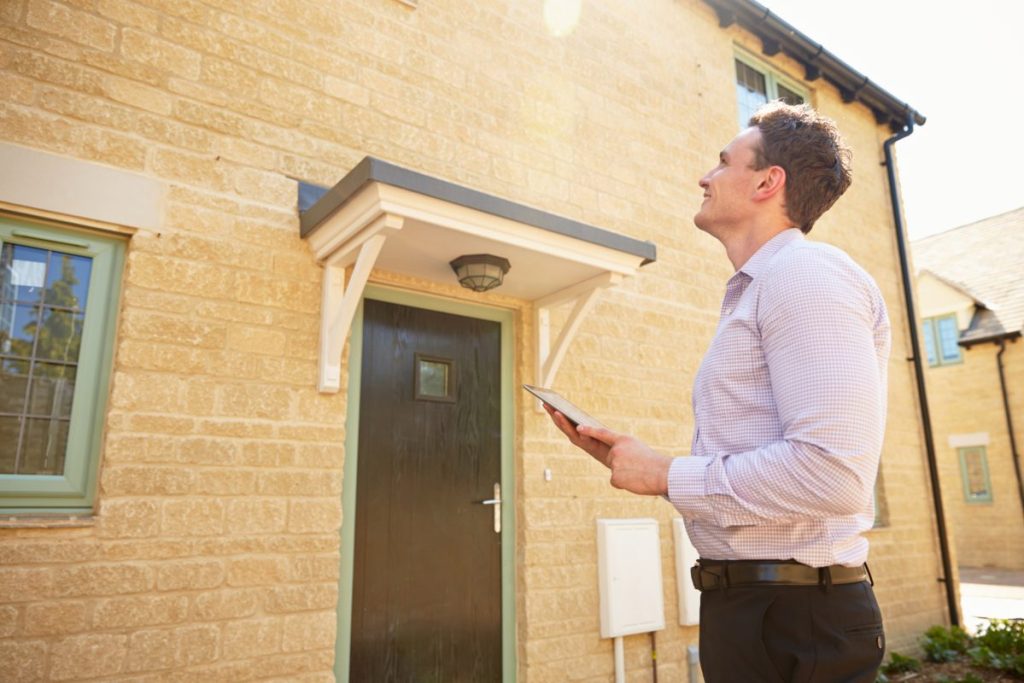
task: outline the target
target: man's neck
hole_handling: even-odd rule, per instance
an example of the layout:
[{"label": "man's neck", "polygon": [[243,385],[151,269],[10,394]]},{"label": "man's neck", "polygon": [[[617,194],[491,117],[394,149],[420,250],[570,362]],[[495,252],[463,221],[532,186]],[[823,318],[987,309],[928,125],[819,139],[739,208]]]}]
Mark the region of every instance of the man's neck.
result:
[{"label": "man's neck", "polygon": [[729,259],[734,267],[735,271],[739,271],[746,262],[765,244],[777,235],[794,226],[784,225],[777,226],[760,229],[755,229],[723,236],[720,240],[724,245]]}]

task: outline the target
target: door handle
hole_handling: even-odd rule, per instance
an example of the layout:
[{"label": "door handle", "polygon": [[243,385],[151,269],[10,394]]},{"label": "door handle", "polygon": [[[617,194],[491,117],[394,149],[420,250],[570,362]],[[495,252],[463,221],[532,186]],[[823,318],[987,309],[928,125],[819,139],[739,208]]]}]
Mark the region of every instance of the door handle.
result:
[{"label": "door handle", "polygon": [[495,483],[493,489],[493,498],[480,501],[477,504],[486,505],[494,506],[493,515],[494,533],[501,533],[501,507],[502,503],[501,492],[501,487],[500,483]]}]

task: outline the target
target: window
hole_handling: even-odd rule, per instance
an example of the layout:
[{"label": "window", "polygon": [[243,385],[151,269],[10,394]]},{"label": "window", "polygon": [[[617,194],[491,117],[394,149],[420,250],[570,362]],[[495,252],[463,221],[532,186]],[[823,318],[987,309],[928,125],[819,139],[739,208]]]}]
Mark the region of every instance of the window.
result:
[{"label": "window", "polygon": [[958,344],[959,332],[955,314],[937,317],[927,318],[922,321],[922,329],[929,366],[945,365],[962,362],[962,354]]},{"label": "window", "polygon": [[970,503],[987,502],[992,502],[993,498],[988,469],[986,448],[982,446],[957,448],[959,458],[964,490],[965,500]]},{"label": "window", "polygon": [[122,240],[91,233],[66,230],[0,217],[0,514],[41,511],[82,512],[91,509],[108,386],[124,244]]},{"label": "window", "polygon": [[808,101],[807,92],[795,82],[789,79],[752,57],[738,53],[735,60],[737,98],[739,113],[739,124],[741,129],[746,128],[750,118],[759,107],[770,100],[781,99],[789,104],[801,104]]}]

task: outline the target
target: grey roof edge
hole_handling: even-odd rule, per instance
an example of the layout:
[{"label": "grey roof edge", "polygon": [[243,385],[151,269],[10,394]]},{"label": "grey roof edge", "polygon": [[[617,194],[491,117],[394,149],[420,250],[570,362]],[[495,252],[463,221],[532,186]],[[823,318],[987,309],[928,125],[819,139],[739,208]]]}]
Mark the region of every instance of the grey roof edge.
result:
[{"label": "grey roof edge", "polygon": [[893,131],[902,130],[911,120],[918,125],[925,125],[926,117],[851,67],[835,55],[755,0],[704,0],[717,14],[720,26],[724,28],[736,23],[762,40],[762,52],[769,56],[782,52],[801,63],[805,68],[804,80],[812,81],[820,76],[836,86],[845,102],[859,101],[871,109],[878,123],[887,123]]},{"label": "grey roof edge", "polygon": [[923,267],[919,269],[918,275],[927,274],[933,277],[944,284],[972,299],[976,305],[989,309],[994,308],[976,294],[966,285],[956,281],[939,273],[931,267]]},{"label": "grey roof edge", "polygon": [[[653,242],[639,240],[446,181],[367,156],[363,159],[333,187],[326,189],[300,182],[300,235],[305,238],[312,233],[362,187],[369,182],[377,182],[398,187],[480,211],[643,258],[641,266],[656,261],[656,246]],[[302,209],[303,193],[306,201],[315,196],[320,189],[325,191],[308,209]]]}]

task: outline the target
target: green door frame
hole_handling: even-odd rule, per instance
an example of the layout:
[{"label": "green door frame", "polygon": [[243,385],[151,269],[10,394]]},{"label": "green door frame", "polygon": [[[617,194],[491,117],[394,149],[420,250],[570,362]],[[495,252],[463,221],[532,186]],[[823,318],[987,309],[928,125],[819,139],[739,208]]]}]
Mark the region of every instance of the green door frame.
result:
[{"label": "green door frame", "polygon": [[[515,517],[513,506],[515,498],[513,381],[514,377],[514,316],[512,311],[442,298],[420,293],[367,284],[363,298],[498,322],[501,327],[501,478],[503,500],[501,553],[502,571],[502,662],[503,682],[512,683],[516,680],[515,557]],[[349,343],[347,406],[342,498],[343,518],[341,530],[335,673],[337,683],[348,683],[351,634],[351,615],[355,530],[356,491],[360,408],[363,331],[363,306],[361,301],[350,331]]]}]

